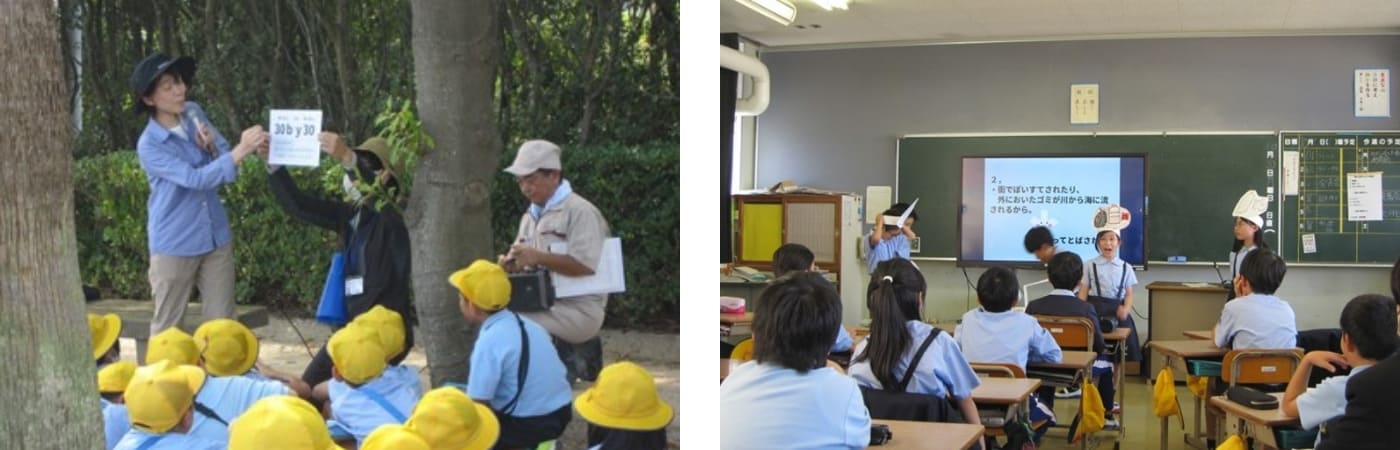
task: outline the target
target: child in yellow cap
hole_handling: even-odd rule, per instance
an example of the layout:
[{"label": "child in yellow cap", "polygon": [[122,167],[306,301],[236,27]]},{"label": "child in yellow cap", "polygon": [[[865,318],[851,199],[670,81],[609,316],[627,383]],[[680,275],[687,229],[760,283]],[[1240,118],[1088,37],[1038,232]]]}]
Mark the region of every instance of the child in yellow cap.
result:
[{"label": "child in yellow cap", "polygon": [[132,428],[115,446],[115,450],[160,450],[169,449],[188,450],[225,449],[225,441],[213,440],[187,434],[193,423],[194,397],[205,382],[205,372],[194,366],[177,364],[167,360],[161,360],[152,364],[136,369],[125,391],[125,398]]},{"label": "child in yellow cap", "polygon": [[129,361],[119,361],[106,365],[99,369],[97,374],[98,388],[100,394],[104,423],[106,444],[105,448],[111,450],[117,443],[130,429],[129,417],[123,395],[136,369],[136,365]]},{"label": "child in yellow cap", "polygon": [[485,405],[473,401],[460,389],[453,387],[443,387],[428,392],[420,401],[405,425],[417,433],[432,449],[463,450],[484,450],[492,448],[499,436],[500,424],[492,411]]},{"label": "child in yellow cap", "polygon": [[177,327],[170,327],[150,338],[145,356],[145,364],[149,365],[167,359],[177,364],[186,365],[197,365],[199,360],[199,351],[192,337]]},{"label": "child in yellow cap", "polygon": [[92,353],[98,367],[120,360],[120,347],[117,343],[122,327],[122,323],[119,316],[115,314],[98,315],[89,313],[87,319],[91,337]]},{"label": "child in yellow cap", "polygon": [[473,400],[489,405],[500,422],[499,448],[532,448],[541,443],[557,439],[572,418],[572,394],[564,366],[554,348],[551,336],[544,328],[527,318],[505,309],[510,300],[511,285],[504,270],[496,264],[478,259],[468,267],[451,274],[448,282],[458,289],[459,305],[465,318],[480,329],[471,356],[471,369],[466,391]]},{"label": "child in yellow cap", "polygon": [[623,361],[609,365],[601,371],[596,385],[579,395],[573,405],[581,417],[589,423],[587,438],[589,450],[664,450],[667,446],[666,432],[665,428],[673,418],[673,409],[660,399],[651,374],[635,363]]},{"label": "child in yellow cap", "polygon": [[301,398],[290,396],[272,396],[261,399],[230,424],[228,450],[266,450],[270,449],[293,450],[344,450],[336,445],[329,434],[325,421],[312,405]]},{"label": "child in yellow cap", "polygon": [[388,359],[382,377],[400,378],[404,384],[411,386],[417,396],[421,397],[423,393],[421,380],[416,369],[401,364],[407,350],[406,341],[405,322],[399,313],[381,305],[376,305],[369,310],[356,317],[352,322],[366,325],[376,330]]},{"label": "child in yellow cap", "polygon": [[393,424],[386,424],[375,429],[364,441],[358,450],[433,450],[426,441],[412,430],[401,425]]},{"label": "child in yellow cap", "polygon": [[211,376],[222,377],[237,376],[259,381],[276,381],[285,385],[299,396],[309,399],[311,389],[300,378],[279,371],[257,362],[259,353],[259,342],[253,332],[240,322],[229,319],[215,319],[203,323],[195,332],[193,338],[199,353],[200,364]]},{"label": "child in yellow cap", "polygon": [[[328,386],[332,436],[340,440],[352,438],[362,443],[374,429],[385,424],[402,424],[419,400],[419,393],[402,379],[382,376],[388,359],[376,330],[362,323],[351,323],[332,335],[326,346],[332,362],[332,379]],[[416,377],[412,383],[418,384]]]}]

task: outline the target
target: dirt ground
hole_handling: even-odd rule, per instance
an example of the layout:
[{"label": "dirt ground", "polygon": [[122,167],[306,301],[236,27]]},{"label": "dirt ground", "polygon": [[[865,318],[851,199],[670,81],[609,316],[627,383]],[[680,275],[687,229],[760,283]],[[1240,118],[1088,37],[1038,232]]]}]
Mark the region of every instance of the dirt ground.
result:
[{"label": "dirt ground", "polygon": [[[604,329],[602,333],[605,364],[626,359],[643,366],[654,376],[657,388],[663,400],[676,410],[675,418],[667,428],[669,447],[679,448],[680,437],[679,370],[679,336],[675,334],[663,334]],[[268,325],[253,330],[260,340],[260,357],[263,362],[287,373],[300,374],[309,362],[312,354],[330,337],[330,328],[308,319],[287,319],[273,315]],[[576,414],[556,448],[570,450],[586,448],[586,423]],[[405,360],[404,364],[417,368],[425,387],[430,386],[430,376],[422,349],[416,347]],[[135,360],[135,340],[123,338],[121,342],[123,358]],[[575,397],[593,384],[582,382],[574,386]]]}]

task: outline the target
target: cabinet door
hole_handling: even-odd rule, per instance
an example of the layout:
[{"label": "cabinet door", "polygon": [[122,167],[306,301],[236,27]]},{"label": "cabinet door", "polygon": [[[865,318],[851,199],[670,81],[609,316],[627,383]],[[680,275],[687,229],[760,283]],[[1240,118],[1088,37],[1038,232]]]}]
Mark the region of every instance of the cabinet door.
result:
[{"label": "cabinet door", "polygon": [[798,202],[788,202],[787,241],[803,245],[812,250],[817,264],[835,264],[839,257],[837,246],[837,203],[829,202],[814,203]]},{"label": "cabinet door", "polygon": [[783,205],[779,203],[759,203],[745,202],[740,204],[739,218],[743,221],[740,225],[741,247],[738,261],[772,262],[772,253],[783,243]]}]

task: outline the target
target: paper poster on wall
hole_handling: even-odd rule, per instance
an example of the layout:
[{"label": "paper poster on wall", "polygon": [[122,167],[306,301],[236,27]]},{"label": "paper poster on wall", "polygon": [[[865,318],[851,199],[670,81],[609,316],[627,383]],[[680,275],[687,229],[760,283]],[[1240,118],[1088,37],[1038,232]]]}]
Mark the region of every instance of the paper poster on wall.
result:
[{"label": "paper poster on wall", "polygon": [[889,186],[869,186],[866,188],[865,219],[865,223],[871,225],[875,224],[877,219],[882,212],[890,207],[892,200],[892,188]]},{"label": "paper poster on wall", "polygon": [[1356,69],[1355,74],[1354,86],[1355,90],[1354,95],[1355,117],[1390,117],[1389,99],[1390,95],[1389,91],[1390,79],[1388,69]]},{"label": "paper poster on wall", "polygon": [[1299,151],[1283,151],[1283,176],[1282,180],[1283,186],[1283,195],[1288,196],[1294,196],[1298,195],[1299,187],[1299,178],[1300,156]]},{"label": "paper poster on wall", "polygon": [[1382,172],[1368,172],[1364,173],[1347,173],[1347,189],[1348,221],[1383,221],[1383,197]]},{"label": "paper poster on wall", "polygon": [[1316,239],[1316,235],[1310,233],[1302,235],[1303,251],[1304,254],[1312,254],[1317,252]]},{"label": "paper poster on wall", "polygon": [[1099,123],[1099,84],[1071,84],[1070,113],[1070,123],[1076,125],[1090,125]]}]

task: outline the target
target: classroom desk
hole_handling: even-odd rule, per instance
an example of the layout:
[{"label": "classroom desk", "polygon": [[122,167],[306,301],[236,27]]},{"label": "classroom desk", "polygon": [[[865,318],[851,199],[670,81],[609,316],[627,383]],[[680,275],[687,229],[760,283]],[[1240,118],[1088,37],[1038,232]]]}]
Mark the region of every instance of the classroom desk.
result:
[{"label": "classroom desk", "polygon": [[754,316],[752,312],[746,312],[742,314],[738,314],[720,313],[720,321],[721,325],[720,332],[721,337],[732,335],[746,335],[751,333],[751,326]]},{"label": "classroom desk", "polygon": [[1213,340],[1213,330],[1188,330],[1182,332],[1183,336],[1184,336],[1190,339],[1205,340]]},{"label": "classroom desk", "polygon": [[[1274,429],[1278,427],[1289,427],[1296,428],[1300,426],[1299,419],[1284,416],[1278,408],[1263,410],[1249,408],[1232,401],[1224,396],[1214,396],[1209,399],[1209,404],[1225,411],[1226,425],[1229,431],[1251,439],[1267,448],[1279,449],[1275,436]],[[1272,395],[1282,400],[1283,393],[1273,393]]]},{"label": "classroom desk", "polygon": [[1123,411],[1128,407],[1125,397],[1126,393],[1123,384],[1124,368],[1126,353],[1126,348],[1124,344],[1130,335],[1132,329],[1125,327],[1121,327],[1103,335],[1106,342],[1115,342],[1113,354],[1109,356],[1114,363],[1113,382],[1116,394],[1115,402],[1119,404],[1120,410],[1117,416],[1119,420],[1118,436],[1120,439],[1126,435],[1127,420],[1122,419],[1126,415]]},{"label": "classroom desk", "polygon": [[[1228,291],[1219,285],[1214,283],[1204,286],[1197,284],[1190,285],[1180,282],[1171,282],[1159,281],[1151,283],[1147,286],[1149,294],[1149,324],[1147,341],[1176,339],[1185,331],[1190,330],[1213,329],[1225,304]],[[1161,355],[1150,354],[1142,361],[1149,366],[1143,369],[1143,373],[1153,373],[1162,367]]]},{"label": "classroom desk", "polygon": [[[1149,342],[1148,346],[1160,354],[1164,359],[1164,367],[1173,367],[1173,359],[1180,359],[1185,364],[1186,359],[1212,359],[1219,360],[1229,351],[1215,346],[1213,341],[1207,340],[1190,339],[1190,340],[1156,341]],[[1201,419],[1204,412],[1204,404],[1199,397],[1193,395],[1194,405],[1193,432],[1185,437],[1185,442],[1192,447],[1205,448],[1205,442],[1202,438],[1201,425]],[[1160,444],[1162,449],[1167,449],[1168,423],[1168,418],[1160,418],[1161,433]]]},{"label": "classroom desk", "polygon": [[972,391],[971,396],[975,403],[993,405],[1015,405],[1025,402],[1028,398],[1041,385],[1041,380],[1033,378],[999,378],[985,377],[980,380],[981,384]]},{"label": "classroom desk", "polygon": [[892,433],[892,439],[880,446],[868,447],[872,449],[901,450],[930,448],[930,443],[935,443],[940,448],[954,448],[964,450],[968,449],[982,437],[984,427],[980,425],[957,423],[948,423],[890,420],[880,419],[872,423],[887,425]]}]

